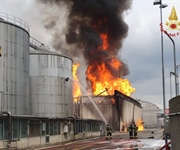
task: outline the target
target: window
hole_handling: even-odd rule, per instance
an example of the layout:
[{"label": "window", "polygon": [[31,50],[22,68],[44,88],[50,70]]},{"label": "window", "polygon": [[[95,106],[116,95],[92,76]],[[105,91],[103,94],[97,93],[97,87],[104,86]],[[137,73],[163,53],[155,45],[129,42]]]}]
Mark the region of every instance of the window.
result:
[{"label": "window", "polygon": [[4,139],[3,138],[3,120],[0,120],[0,140]]},{"label": "window", "polygon": [[92,132],[95,131],[99,131],[99,122],[92,122]]},{"label": "window", "polygon": [[20,123],[20,137],[22,138],[26,138],[27,136],[27,129],[28,131],[27,124],[27,120],[21,120]]},{"label": "window", "polygon": [[29,123],[29,127],[30,137],[40,136],[40,121],[38,120],[30,120]]},{"label": "window", "polygon": [[60,125],[59,126],[59,121],[54,120],[56,121],[52,120],[51,122],[50,120],[50,135],[56,135],[60,134],[59,130],[60,131],[59,127]]},{"label": "window", "polygon": [[41,135],[44,136],[45,136],[45,132],[46,126],[45,122],[42,122],[41,127]]},{"label": "window", "polygon": [[86,122],[86,131],[91,131],[91,123],[90,122]]},{"label": "window", "polygon": [[46,121],[46,135],[49,135],[49,121]]},{"label": "window", "polygon": [[4,129],[4,139],[8,139],[10,137],[8,136],[9,130],[9,124],[8,120],[4,120],[4,127],[3,125]]},{"label": "window", "polygon": [[19,138],[20,133],[19,126],[19,121],[17,118],[16,120],[12,120],[12,138],[14,139]]}]

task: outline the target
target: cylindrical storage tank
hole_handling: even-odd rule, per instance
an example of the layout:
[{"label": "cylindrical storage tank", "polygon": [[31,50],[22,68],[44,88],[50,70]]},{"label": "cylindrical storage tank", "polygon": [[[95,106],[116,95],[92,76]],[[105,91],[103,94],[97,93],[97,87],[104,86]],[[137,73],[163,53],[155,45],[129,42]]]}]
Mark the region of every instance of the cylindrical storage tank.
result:
[{"label": "cylindrical storage tank", "polygon": [[12,115],[29,115],[30,113],[29,89],[29,28],[27,24],[23,21],[20,19],[13,16],[2,13],[0,13],[0,45],[1,49],[0,64],[0,111],[7,111],[11,112]]},{"label": "cylindrical storage tank", "polygon": [[180,123],[180,96],[177,96],[169,100],[169,128],[171,136],[171,140],[172,150],[179,150],[180,148],[180,141],[179,143],[180,135],[180,129],[179,131]]},{"label": "cylindrical storage tank", "polygon": [[73,63],[72,59],[62,55],[53,52],[45,51],[31,51],[30,54],[30,80],[31,110],[31,114],[33,115],[45,117],[68,117],[72,116],[73,97],[72,92],[72,67]]}]

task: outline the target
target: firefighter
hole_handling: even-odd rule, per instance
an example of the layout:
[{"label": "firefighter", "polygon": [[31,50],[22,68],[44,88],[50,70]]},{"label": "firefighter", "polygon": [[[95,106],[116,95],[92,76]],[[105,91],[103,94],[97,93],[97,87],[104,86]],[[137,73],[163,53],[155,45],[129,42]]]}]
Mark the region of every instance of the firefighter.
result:
[{"label": "firefighter", "polygon": [[112,129],[110,125],[107,125],[106,130],[106,140],[110,139],[108,138],[112,139]]},{"label": "firefighter", "polygon": [[137,134],[138,128],[135,124],[134,129],[134,137],[132,138],[137,139]]},{"label": "firefighter", "polygon": [[131,139],[133,139],[133,136],[134,126],[135,125],[131,124],[128,129],[129,133],[130,140]]}]

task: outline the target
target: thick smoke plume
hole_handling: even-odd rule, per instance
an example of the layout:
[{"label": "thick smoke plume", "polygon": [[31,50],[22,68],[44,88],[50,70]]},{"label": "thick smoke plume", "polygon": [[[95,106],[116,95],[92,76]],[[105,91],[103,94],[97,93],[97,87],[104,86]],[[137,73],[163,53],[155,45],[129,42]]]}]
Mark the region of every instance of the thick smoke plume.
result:
[{"label": "thick smoke plume", "polygon": [[[128,31],[128,27],[123,18],[124,12],[130,8],[132,0],[41,0],[40,2],[44,4],[49,8],[53,8],[51,10],[55,7],[59,9],[54,15],[49,17],[46,23],[45,27],[49,30],[53,31],[53,45],[56,50],[61,50],[63,45],[60,37],[62,37],[62,32],[65,39],[67,45],[70,45],[74,48],[68,48],[68,53],[73,57],[77,57],[83,54],[83,56],[86,61],[87,65],[90,65],[94,63],[99,64],[105,63],[105,65],[112,74],[117,77],[121,75],[122,76],[128,75],[128,71],[127,67],[117,56],[122,46],[123,39],[127,36]],[[67,13],[66,27],[63,31],[59,32],[55,30],[55,26],[61,26],[61,22],[64,23],[63,20],[59,21],[58,19],[61,14],[64,7],[66,7]],[[118,71],[112,68],[112,66],[108,63],[114,58],[118,59],[122,64]],[[101,34],[107,34],[107,40],[108,46],[106,50],[102,50],[103,42]],[[96,67],[94,67],[93,72],[96,72]]]}]

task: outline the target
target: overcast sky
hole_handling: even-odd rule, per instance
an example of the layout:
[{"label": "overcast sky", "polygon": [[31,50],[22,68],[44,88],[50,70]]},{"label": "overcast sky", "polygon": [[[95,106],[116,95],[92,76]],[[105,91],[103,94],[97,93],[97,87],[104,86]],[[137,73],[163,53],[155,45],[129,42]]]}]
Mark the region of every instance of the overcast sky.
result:
[{"label": "overcast sky", "polygon": [[[129,68],[130,74],[125,77],[132,83],[132,87],[136,88],[136,92],[131,95],[133,98],[154,103],[161,107],[162,107],[163,103],[162,73],[161,50],[161,36],[159,24],[160,24],[160,10],[158,5],[154,6],[153,4],[154,0],[134,0],[131,8],[125,14],[124,18],[129,27],[128,36],[124,39],[123,46],[121,50],[119,55],[128,66]],[[42,10],[43,8],[39,6],[32,0],[0,0],[0,12],[10,14],[22,19],[30,26],[30,34],[37,39],[43,43],[48,44],[51,48],[51,35],[48,31],[43,28],[42,22],[43,18],[41,13],[50,13],[51,9],[47,8],[43,12]],[[175,91],[174,76],[171,76],[171,81],[172,93],[170,94],[170,72],[174,72],[174,60],[173,45],[169,38],[165,34],[163,35],[164,43],[164,53],[165,83],[165,87],[166,107],[168,108],[170,96],[175,96]],[[162,1],[169,6],[163,10],[163,23],[165,29],[169,28],[164,24],[167,22],[173,6],[175,6],[176,11],[178,18],[179,23],[180,21],[180,0],[166,0]],[[180,39],[180,35],[173,38],[176,45],[176,64],[179,65],[180,61],[178,58],[180,57],[180,42],[178,42]],[[60,10],[62,19],[63,20],[66,15],[64,9]],[[172,33],[176,33],[180,31],[176,30],[175,31],[167,30],[167,32]],[[62,22],[62,27],[66,25]],[[180,25],[178,28],[180,29]]]},{"label": "overcast sky", "polygon": [[[136,92],[131,97],[147,101],[158,104],[163,104],[162,72],[161,37],[160,29],[159,25],[160,21],[160,10],[158,5],[154,6],[153,4],[154,0],[134,0],[132,8],[128,13],[125,19],[129,26],[129,34],[124,43],[122,51],[122,56],[126,61],[129,67],[130,73],[127,77],[131,82],[134,87],[136,88]],[[166,107],[169,107],[170,91],[170,72],[174,72],[174,60],[173,45],[170,39],[164,34],[163,36],[164,46],[164,57],[165,87]],[[163,14],[163,23],[164,29],[169,28],[164,24],[169,20],[169,16],[171,12],[173,6],[175,6],[176,12],[178,17],[179,17],[178,21],[180,21],[180,1],[176,0],[164,0],[163,3],[169,5],[162,10]],[[178,42],[180,39],[180,35],[172,38],[175,42],[176,50],[176,65],[180,64],[179,56],[180,58],[180,42]],[[172,97],[175,96],[175,83],[174,76],[171,76],[171,81]],[[173,31],[168,29],[167,32],[171,33],[175,33],[180,32],[180,30]]]}]

